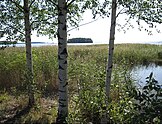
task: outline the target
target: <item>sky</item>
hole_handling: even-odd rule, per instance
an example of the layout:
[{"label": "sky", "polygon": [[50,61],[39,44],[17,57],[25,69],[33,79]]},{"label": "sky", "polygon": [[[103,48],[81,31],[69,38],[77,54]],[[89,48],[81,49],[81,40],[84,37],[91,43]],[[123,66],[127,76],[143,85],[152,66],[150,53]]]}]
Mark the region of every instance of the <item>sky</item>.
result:
[{"label": "sky", "polygon": [[[90,38],[92,39],[94,43],[107,43],[109,42],[110,24],[110,18],[104,18],[104,19],[100,17],[97,21],[95,21],[92,23],[79,27],[79,29],[75,29],[68,32],[68,39],[73,38]],[[148,34],[144,29],[141,31],[139,31],[137,23],[136,24],[135,20],[131,20],[131,24],[135,27],[133,29],[131,28],[124,33],[124,31],[118,31],[119,27],[120,26],[116,26],[115,43],[141,43],[148,42],[146,43],[153,42],[157,42],[162,41],[162,33],[157,33],[156,29],[150,29],[153,31],[153,35],[148,35]],[[36,37],[35,35],[33,36],[32,37],[32,41],[33,41],[52,42],[57,43],[57,39],[55,39],[52,41],[46,36],[40,37]],[[83,18],[84,20],[80,22],[80,25],[83,24],[93,21],[90,11],[87,11],[83,16]],[[120,15],[117,19],[117,23],[120,24],[125,24],[125,18],[128,16],[124,15]],[[162,23],[161,25],[157,25],[157,27],[158,29],[162,29]],[[143,28],[144,27],[148,27],[149,26],[144,23],[142,23]],[[68,31],[70,29],[69,27]]]}]

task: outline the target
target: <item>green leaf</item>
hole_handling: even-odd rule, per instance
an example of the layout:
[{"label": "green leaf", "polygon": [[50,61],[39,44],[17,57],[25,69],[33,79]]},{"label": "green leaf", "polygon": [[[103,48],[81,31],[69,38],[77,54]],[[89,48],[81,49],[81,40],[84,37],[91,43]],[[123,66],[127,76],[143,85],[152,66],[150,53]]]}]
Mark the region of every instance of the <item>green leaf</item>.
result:
[{"label": "green leaf", "polygon": [[154,97],[155,95],[156,94],[152,94],[148,97]]}]

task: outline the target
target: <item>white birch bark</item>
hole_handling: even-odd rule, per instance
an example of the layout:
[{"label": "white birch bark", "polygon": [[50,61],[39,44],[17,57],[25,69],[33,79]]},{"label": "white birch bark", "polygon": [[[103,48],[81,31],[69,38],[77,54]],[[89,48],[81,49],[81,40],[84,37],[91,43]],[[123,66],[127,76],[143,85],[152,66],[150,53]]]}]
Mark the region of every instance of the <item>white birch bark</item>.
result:
[{"label": "white birch bark", "polygon": [[[116,0],[112,0],[112,4],[111,19],[111,23],[110,32],[109,45],[108,60],[106,72],[106,80],[105,84],[106,88],[106,97],[107,95],[106,103],[107,108],[108,106],[108,100],[110,96],[110,92],[111,78],[113,63],[113,56],[114,46],[115,34],[116,20],[116,16],[117,2]],[[110,123],[108,121],[109,118],[106,111],[101,119],[101,124],[106,124]]]},{"label": "white birch bark", "polygon": [[62,124],[67,123],[66,120],[66,119],[68,115],[68,92],[67,88],[68,84],[67,79],[67,55],[68,57],[67,48],[67,26],[66,21],[67,15],[66,0],[58,0],[58,56],[59,70],[58,74],[59,82],[59,92],[58,90],[59,96],[59,101],[58,112],[58,116],[56,122],[57,123]]},{"label": "white birch bark", "polygon": [[109,49],[108,58],[108,62],[106,72],[106,94],[108,98],[110,95],[110,90],[111,78],[113,63],[113,57],[114,45],[115,35],[116,19],[116,13],[117,5],[116,0],[112,0],[112,6],[111,21],[110,33],[109,44]]},{"label": "white birch bark", "polygon": [[34,83],[33,78],[33,69],[32,56],[31,41],[31,31],[30,20],[29,16],[30,18],[30,11],[29,4],[29,0],[24,0],[24,14],[25,30],[25,35],[26,51],[26,55],[27,71],[27,77],[28,89],[29,101],[28,105],[30,106],[34,106],[33,105],[35,101],[34,100],[34,91],[33,84],[34,86],[33,81]]}]

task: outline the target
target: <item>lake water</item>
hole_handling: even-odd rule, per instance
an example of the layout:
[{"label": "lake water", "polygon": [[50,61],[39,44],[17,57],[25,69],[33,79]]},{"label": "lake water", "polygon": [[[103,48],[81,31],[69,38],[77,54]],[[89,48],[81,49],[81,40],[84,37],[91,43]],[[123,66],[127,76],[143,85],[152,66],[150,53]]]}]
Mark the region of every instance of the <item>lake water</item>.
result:
[{"label": "lake water", "polygon": [[160,85],[161,84],[162,86],[162,66],[154,64],[150,64],[146,66],[142,65],[137,66],[132,69],[131,74],[133,78],[138,84],[138,85],[143,86],[144,86],[145,83],[146,85],[146,77],[148,77],[152,71],[153,73],[153,75],[154,79],[158,81]]},{"label": "lake water", "polygon": [[[58,44],[57,43],[49,42],[33,42],[32,45],[32,47],[36,47],[47,46],[57,46]],[[79,46],[88,45],[98,45],[105,44],[107,43],[103,43],[97,42],[99,43],[69,43],[66,45],[71,45],[69,46],[74,45],[81,45]],[[15,45],[13,46],[20,47],[25,47],[25,43],[18,43]],[[11,47],[14,45],[9,45]],[[2,46],[1,44],[0,47]]]},{"label": "lake water", "polygon": [[[58,44],[54,42],[32,42],[32,47],[48,46],[57,46]],[[105,42],[96,42],[94,43],[69,43],[66,45],[71,45],[69,46],[74,45],[82,45],[80,46],[85,45],[102,45],[103,44],[108,45],[108,41],[107,43]],[[149,42],[148,43],[146,42],[141,43],[143,42],[140,43],[139,41],[139,44],[151,44],[158,45],[162,45],[162,41],[160,42]],[[14,46],[19,47],[25,47],[25,43],[23,42],[19,42]],[[8,45],[12,47],[14,45]],[[1,45],[0,45],[1,48],[3,46]]]}]

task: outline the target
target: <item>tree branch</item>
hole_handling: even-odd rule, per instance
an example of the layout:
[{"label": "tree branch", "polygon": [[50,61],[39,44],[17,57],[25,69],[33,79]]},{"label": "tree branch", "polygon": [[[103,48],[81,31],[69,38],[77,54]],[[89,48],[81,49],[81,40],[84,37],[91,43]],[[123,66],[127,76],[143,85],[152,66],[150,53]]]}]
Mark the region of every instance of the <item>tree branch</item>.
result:
[{"label": "tree branch", "polygon": [[76,0],[71,0],[71,2],[67,4],[67,9],[72,3]]},{"label": "tree branch", "polygon": [[20,33],[24,35],[26,35],[24,33],[20,31],[15,27],[9,24],[5,23],[5,25],[11,28],[16,30]]},{"label": "tree branch", "polygon": [[16,8],[17,6],[22,13],[24,10],[24,8],[19,4],[13,0],[10,1],[16,5]]},{"label": "tree branch", "polygon": [[67,32],[71,32],[70,31],[82,26],[92,23],[98,20],[101,16],[98,17],[98,18],[92,21],[85,23],[73,28],[68,30]]},{"label": "tree branch", "polygon": [[116,18],[121,14],[123,14],[127,12],[128,11],[121,12],[126,8],[121,9],[118,13],[117,12]]},{"label": "tree branch", "polygon": [[30,9],[32,5],[35,1],[36,0],[34,0],[32,0],[29,6]]},{"label": "tree branch", "polygon": [[49,18],[42,20],[40,20],[32,21],[30,26],[32,26],[34,23],[42,21],[44,22],[45,21],[46,22],[48,20],[53,18],[54,17],[49,17]]},{"label": "tree branch", "polygon": [[52,1],[54,0],[47,0],[50,2],[57,7],[59,6],[54,2]]}]

